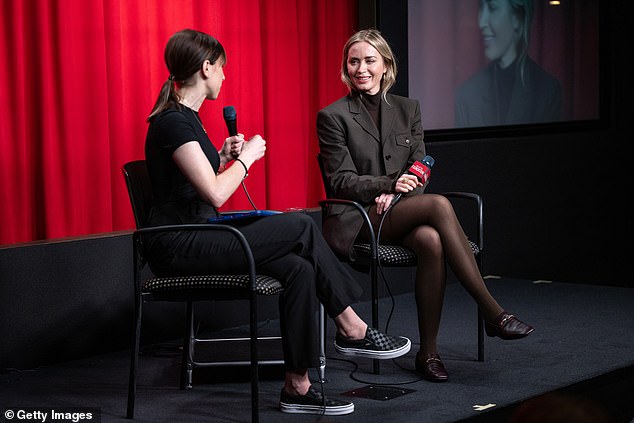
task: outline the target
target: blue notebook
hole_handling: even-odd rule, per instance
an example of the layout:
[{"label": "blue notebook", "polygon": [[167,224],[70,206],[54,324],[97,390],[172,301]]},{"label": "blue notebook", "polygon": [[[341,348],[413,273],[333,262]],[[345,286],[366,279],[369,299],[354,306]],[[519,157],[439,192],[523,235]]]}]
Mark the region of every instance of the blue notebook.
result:
[{"label": "blue notebook", "polygon": [[248,210],[250,211],[228,212],[224,212],[221,216],[210,218],[208,219],[208,223],[224,223],[232,221],[268,216],[282,213],[283,212],[272,210]]}]

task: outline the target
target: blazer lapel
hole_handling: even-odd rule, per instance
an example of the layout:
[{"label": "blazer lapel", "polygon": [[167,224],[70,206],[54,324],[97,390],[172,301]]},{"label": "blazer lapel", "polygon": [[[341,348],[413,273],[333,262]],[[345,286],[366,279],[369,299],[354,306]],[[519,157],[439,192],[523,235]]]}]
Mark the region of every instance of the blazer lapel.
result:
[{"label": "blazer lapel", "polygon": [[365,131],[370,135],[378,142],[380,142],[379,132],[376,126],[373,122],[371,117],[367,111],[362,105],[360,98],[357,96],[352,96],[349,101],[349,110],[352,115],[353,113],[353,118],[361,127]]}]

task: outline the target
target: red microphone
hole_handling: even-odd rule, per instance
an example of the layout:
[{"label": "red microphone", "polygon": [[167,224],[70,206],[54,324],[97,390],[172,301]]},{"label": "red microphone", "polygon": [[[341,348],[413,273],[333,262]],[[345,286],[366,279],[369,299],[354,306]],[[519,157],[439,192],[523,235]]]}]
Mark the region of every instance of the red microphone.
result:
[{"label": "red microphone", "polygon": [[[415,175],[420,182],[424,185],[426,184],[430,176],[431,171],[431,167],[434,165],[435,161],[430,155],[426,155],[421,162],[415,161],[408,170],[405,174],[410,174]],[[395,205],[401,198],[403,193],[399,193],[395,195],[395,196],[391,204],[391,207]]]}]

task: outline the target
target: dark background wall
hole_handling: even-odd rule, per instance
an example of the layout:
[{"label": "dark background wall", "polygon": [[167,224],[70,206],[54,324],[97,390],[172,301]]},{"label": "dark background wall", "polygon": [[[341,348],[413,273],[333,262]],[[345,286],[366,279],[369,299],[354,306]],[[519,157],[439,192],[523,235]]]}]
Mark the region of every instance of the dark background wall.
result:
[{"label": "dark background wall", "polygon": [[[563,282],[634,287],[629,266],[632,256],[632,219],[628,204],[632,196],[629,141],[632,58],[625,2],[610,2],[605,44],[607,119],[602,127],[523,134],[510,134],[447,141],[428,134],[427,147],[436,160],[431,188],[435,191],[457,190],[478,192],[485,199],[485,273],[523,279],[545,279]],[[83,238],[0,247],[0,372],[12,368],[28,368],[49,363],[129,348],[132,311],[131,234],[123,232]],[[182,307],[158,305],[146,309],[144,342],[178,336],[184,324]],[[211,328],[242,324],[231,304],[213,304],[199,311],[206,325]],[[270,301],[262,307],[263,318],[276,316],[276,303]],[[361,0],[362,20],[377,15]],[[396,8],[400,1],[389,2]]]}]

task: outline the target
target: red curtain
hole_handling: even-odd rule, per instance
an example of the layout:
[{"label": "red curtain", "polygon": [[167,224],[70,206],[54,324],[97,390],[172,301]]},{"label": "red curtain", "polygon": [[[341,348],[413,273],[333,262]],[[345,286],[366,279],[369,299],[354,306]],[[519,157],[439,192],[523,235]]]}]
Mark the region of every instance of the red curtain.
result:
[{"label": "red curtain", "polygon": [[[316,111],[348,92],[338,78],[342,45],[356,28],[356,0],[31,0],[0,0],[2,7],[0,45],[0,78],[5,88],[0,105],[0,244],[5,244],[131,229],[135,226],[120,168],[124,162],[142,158],[148,115],[167,74],[163,59],[163,48],[171,33],[184,28],[193,28],[215,35],[227,50],[226,80],[219,98],[202,106],[201,115],[216,147],[228,136],[221,113],[224,105],[234,105],[238,115],[238,130],[248,136],[259,133],[267,140],[267,157],[255,164],[245,185],[258,208],[286,209],[296,207],[314,207],[323,194],[315,156],[318,148],[315,130]],[[242,190],[238,190],[225,209],[242,209],[251,207]]]}]

